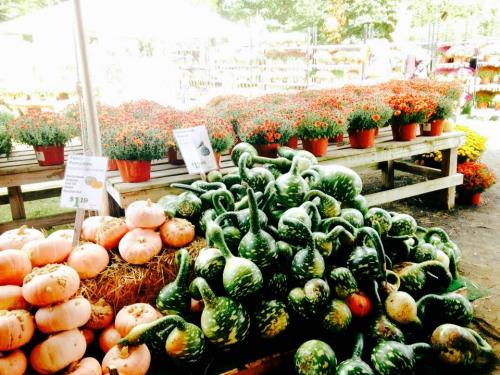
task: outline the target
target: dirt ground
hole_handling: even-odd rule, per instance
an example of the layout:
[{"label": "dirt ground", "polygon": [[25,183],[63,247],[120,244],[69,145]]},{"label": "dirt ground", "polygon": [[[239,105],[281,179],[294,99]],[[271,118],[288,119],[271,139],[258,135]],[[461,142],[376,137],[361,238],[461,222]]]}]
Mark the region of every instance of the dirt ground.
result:
[{"label": "dirt ground", "polygon": [[[466,125],[469,125],[489,138],[487,151],[483,154],[482,161],[486,162],[497,176],[498,184],[491,189],[482,194],[482,201],[479,207],[474,207],[457,204],[456,208],[449,212],[433,206],[432,198],[436,198],[436,194],[423,197],[417,197],[385,205],[384,207],[391,210],[409,213],[424,227],[439,226],[445,229],[462,250],[463,258],[460,266],[461,274],[489,292],[490,296],[474,301],[475,315],[473,326],[492,346],[499,358],[500,352],[500,245],[500,122],[470,122]],[[380,174],[362,175],[367,193],[379,184]],[[396,182],[402,184],[409,176],[400,174]],[[497,360],[496,368],[489,373],[500,374],[500,365]]]}]

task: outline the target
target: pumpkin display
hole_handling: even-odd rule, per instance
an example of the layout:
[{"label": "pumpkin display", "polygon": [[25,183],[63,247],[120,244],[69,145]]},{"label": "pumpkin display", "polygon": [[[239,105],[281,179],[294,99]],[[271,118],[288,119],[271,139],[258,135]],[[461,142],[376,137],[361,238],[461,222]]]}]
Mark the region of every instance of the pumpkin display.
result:
[{"label": "pumpkin display", "polygon": [[114,312],[112,306],[102,298],[96,302],[91,304],[91,315],[89,320],[84,327],[94,330],[99,330],[104,328],[109,325],[112,321],[114,316]]},{"label": "pumpkin display", "polygon": [[78,290],[80,283],[80,279],[77,272],[72,268],[68,266],[59,264],[50,264],[40,268],[36,268],[24,278],[24,282],[22,288],[22,292],[24,299],[34,306],[45,306],[64,301],[72,297]]},{"label": "pumpkin display", "polygon": [[0,310],[5,310],[26,309],[30,306],[24,299],[22,295],[22,287],[15,285],[5,285],[0,287]]},{"label": "pumpkin display", "polygon": [[103,247],[107,250],[111,250],[117,248],[119,243],[122,238],[129,230],[123,219],[117,218],[112,218],[106,221],[97,229],[96,234],[96,238],[95,242]]},{"label": "pumpkin display", "polygon": [[72,363],[80,360],[84,356],[86,349],[86,342],[83,333],[77,329],[73,329],[50,336],[44,341],[35,346],[30,355],[30,364],[37,373],[44,374],[51,374],[63,369]]},{"label": "pumpkin display", "polygon": [[155,229],[161,226],[166,219],[166,216],[163,208],[159,204],[151,202],[150,200],[140,200],[132,203],[126,208],[125,217],[126,222],[129,229],[141,228],[146,229]]},{"label": "pumpkin display", "polygon": [[72,244],[63,238],[47,238],[45,239],[31,241],[23,246],[22,251],[27,254],[33,267],[41,267],[48,264],[64,262],[68,257],[72,249]]},{"label": "pumpkin display", "polygon": [[63,239],[67,241],[68,241],[71,245],[73,241],[74,231],[73,229],[62,229],[60,230],[54,231],[54,232],[50,234],[47,238],[58,238]]},{"label": "pumpkin display", "polygon": [[115,346],[108,351],[104,357],[102,363],[102,370],[103,374],[110,374],[111,369],[116,369],[119,374],[134,375],[146,375],[149,369],[151,361],[151,355],[149,350],[145,344],[135,346]]},{"label": "pumpkin display", "polygon": [[195,227],[188,220],[176,218],[171,218],[166,221],[160,228],[160,232],[161,238],[164,244],[169,247],[178,248],[183,247],[187,245],[193,241],[195,237]]},{"label": "pumpkin display", "polygon": [[22,226],[21,228],[9,230],[0,235],[0,250],[15,249],[19,250],[28,242],[45,238],[44,234],[40,231],[33,228],[29,228],[26,226]]},{"label": "pumpkin display", "polygon": [[119,244],[119,252],[122,258],[127,262],[133,264],[144,264],[148,262],[162,250],[162,241],[159,234],[151,229],[146,229],[136,228],[128,232],[122,239]]},{"label": "pumpkin display", "polygon": [[107,353],[111,348],[115,346],[122,337],[115,327],[114,324],[111,324],[104,329],[103,329],[100,335],[98,340],[100,349],[105,353]]},{"label": "pumpkin display", "polygon": [[26,373],[27,367],[27,359],[24,353],[20,350],[16,350],[9,353],[0,353],[0,375],[22,375]]},{"label": "pumpkin display", "polygon": [[87,328],[80,328],[85,338],[87,346],[91,345],[94,342],[96,335],[95,331]]},{"label": "pumpkin display", "polygon": [[149,323],[157,319],[161,316],[159,312],[152,306],[146,303],[137,303],[127,306],[123,307],[116,315],[115,322],[115,327],[118,331],[122,337],[125,337],[133,328],[139,324],[145,323]]},{"label": "pumpkin display", "polygon": [[0,285],[22,285],[24,277],[31,272],[32,266],[28,256],[20,250],[4,250],[0,252]]},{"label": "pumpkin display", "polygon": [[69,255],[67,262],[68,265],[77,271],[80,279],[85,279],[94,278],[106,268],[109,262],[109,255],[106,249],[100,245],[88,242],[75,247]]},{"label": "pumpkin display", "polygon": [[96,242],[96,238],[97,232],[102,225],[108,222],[113,221],[114,218],[110,216],[93,216],[85,219],[82,224],[81,233],[80,238],[84,241]]},{"label": "pumpkin display", "polygon": [[13,310],[9,311],[5,310],[0,310],[0,352],[14,350],[28,343],[33,336],[35,329],[35,323],[31,314],[25,310]]},{"label": "pumpkin display", "polygon": [[64,374],[67,375],[102,375],[101,367],[100,363],[95,358],[91,357],[85,357],[79,361],[71,364],[68,369]]},{"label": "pumpkin display", "polygon": [[38,329],[42,332],[46,334],[77,328],[86,324],[91,316],[91,306],[89,301],[83,297],[77,297],[70,300],[54,305],[38,309],[35,315],[35,319]]}]

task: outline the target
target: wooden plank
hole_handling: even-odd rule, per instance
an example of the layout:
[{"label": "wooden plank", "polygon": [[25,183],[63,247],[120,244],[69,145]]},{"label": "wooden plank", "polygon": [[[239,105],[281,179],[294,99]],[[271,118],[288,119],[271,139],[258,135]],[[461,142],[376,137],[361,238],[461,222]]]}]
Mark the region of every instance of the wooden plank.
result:
[{"label": "wooden plank", "polygon": [[431,179],[440,177],[442,174],[441,170],[434,168],[418,165],[414,163],[397,161],[394,161],[394,169],[401,171],[410,173],[422,176]]},{"label": "wooden plank", "polygon": [[[442,151],[442,176],[448,176],[456,174],[457,170],[457,148],[453,148]],[[456,193],[455,185],[444,190],[441,194],[440,200],[443,207],[449,210],[453,209],[455,202],[455,191]]]},{"label": "wooden plank", "polygon": [[[46,189],[42,190],[38,190],[23,192],[22,195],[24,202],[29,201],[44,199],[60,196],[61,192],[61,187]],[[0,204],[9,204],[9,199],[8,195],[0,195]]]},{"label": "wooden plank", "polygon": [[394,187],[394,161],[391,160],[380,163],[381,167],[382,175],[382,185],[384,189],[393,189]]},{"label": "wooden plank", "polygon": [[4,223],[0,223],[0,234],[7,230],[17,228],[23,225],[26,225],[30,227],[42,228],[46,228],[58,225],[64,224],[73,223],[75,219],[75,212],[66,213],[33,219],[22,219],[16,220],[9,222]]},{"label": "wooden plank", "polygon": [[365,196],[368,202],[369,206],[374,206],[403,199],[422,194],[443,189],[447,189],[461,184],[463,180],[463,175],[459,174],[455,174],[455,175],[443,177],[427,181],[393,189],[375,193]]},{"label": "wooden plank", "polygon": [[8,195],[9,201],[12,217],[14,220],[27,218],[26,216],[24,204],[21,187],[19,186],[8,187]]},{"label": "wooden plank", "polygon": [[34,171],[27,171],[22,173],[0,176],[0,186],[6,186],[4,187],[15,186],[19,186],[36,183],[48,181],[62,180],[64,176],[64,168],[59,168],[57,169],[45,169]]}]

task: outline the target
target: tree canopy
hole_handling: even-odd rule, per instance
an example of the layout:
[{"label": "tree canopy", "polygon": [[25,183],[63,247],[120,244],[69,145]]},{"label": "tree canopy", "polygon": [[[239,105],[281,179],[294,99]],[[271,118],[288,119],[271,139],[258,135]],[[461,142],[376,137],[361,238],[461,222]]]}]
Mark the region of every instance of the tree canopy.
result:
[{"label": "tree canopy", "polygon": [[0,22],[6,21],[15,18],[22,16],[32,11],[40,9],[50,5],[54,5],[64,0],[2,0],[0,3]]}]

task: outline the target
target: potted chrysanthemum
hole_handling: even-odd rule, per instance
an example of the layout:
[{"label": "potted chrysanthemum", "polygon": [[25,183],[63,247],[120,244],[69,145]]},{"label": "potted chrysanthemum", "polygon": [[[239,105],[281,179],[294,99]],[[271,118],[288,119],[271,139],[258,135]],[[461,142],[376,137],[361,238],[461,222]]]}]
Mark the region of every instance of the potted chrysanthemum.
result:
[{"label": "potted chrysanthemum", "polygon": [[24,114],[12,120],[8,126],[8,130],[12,137],[18,142],[32,146],[34,148],[39,165],[44,166],[57,165],[64,164],[64,147],[66,143],[79,134],[78,127],[76,123],[60,114],[53,112],[45,112],[35,109],[30,109]]},{"label": "potted chrysanthemum", "polygon": [[12,149],[12,141],[11,136],[7,130],[6,125],[15,117],[8,112],[0,111],[0,155],[4,155],[8,156]]},{"label": "potted chrysanthemum", "polygon": [[418,125],[427,121],[430,115],[434,110],[436,104],[434,99],[427,95],[420,93],[408,91],[396,94],[388,98],[388,103],[393,110],[393,114],[390,120],[394,140],[399,141],[409,141],[415,138]]},{"label": "potted chrysanthemum", "polygon": [[308,151],[319,157],[326,155],[329,139],[336,137],[343,132],[342,123],[340,114],[332,110],[316,109],[308,109],[297,118],[298,125],[297,128],[297,135],[302,141],[303,148]]},{"label": "potted chrysanthemum", "polygon": [[347,116],[349,139],[352,148],[361,148],[359,149],[372,147],[374,144],[376,134],[376,130],[386,125],[391,117],[392,115],[392,109],[387,105],[380,103],[360,102],[353,105]]},{"label": "potted chrysanthemum", "polygon": [[445,97],[439,97],[436,102],[435,110],[431,115],[427,123],[420,124],[421,130],[421,134],[425,136],[438,136],[442,134],[444,127],[444,123],[447,118],[451,115],[455,107],[453,102],[449,99]]}]

